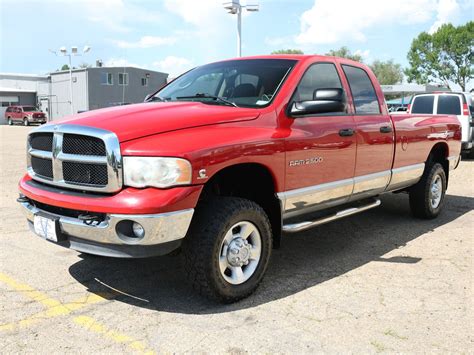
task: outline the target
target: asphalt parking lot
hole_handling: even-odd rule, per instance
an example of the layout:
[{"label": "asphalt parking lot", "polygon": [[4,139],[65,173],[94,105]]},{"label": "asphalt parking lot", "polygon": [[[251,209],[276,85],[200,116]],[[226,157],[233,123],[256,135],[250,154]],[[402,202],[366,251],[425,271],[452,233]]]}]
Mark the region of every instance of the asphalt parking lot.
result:
[{"label": "asphalt parking lot", "polygon": [[274,251],[267,276],[256,294],[236,304],[224,306],[213,304],[196,296],[186,284],[179,255],[139,260],[124,260],[89,256],[59,247],[31,234],[17,204],[17,182],[25,169],[25,138],[31,128],[0,126],[1,161],[0,288],[0,348],[2,353],[51,353],[76,352],[125,353],[225,352],[235,354],[247,353],[382,352],[473,353],[473,305],[474,161],[462,161],[459,168],[451,174],[444,212],[438,219],[429,221],[415,220],[410,216],[407,195],[401,194],[383,196],[381,207],[313,230],[284,238],[281,249]]}]

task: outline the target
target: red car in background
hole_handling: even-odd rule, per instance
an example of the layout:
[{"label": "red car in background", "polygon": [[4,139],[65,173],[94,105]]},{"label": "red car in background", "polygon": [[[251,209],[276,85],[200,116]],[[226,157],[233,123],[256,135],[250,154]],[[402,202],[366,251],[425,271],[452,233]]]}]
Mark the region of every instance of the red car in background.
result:
[{"label": "red car in background", "polygon": [[46,115],[40,110],[34,106],[9,106],[5,112],[5,118],[10,126],[16,122],[20,122],[24,124],[22,125],[28,126],[32,123],[39,123],[41,124],[46,123]]}]

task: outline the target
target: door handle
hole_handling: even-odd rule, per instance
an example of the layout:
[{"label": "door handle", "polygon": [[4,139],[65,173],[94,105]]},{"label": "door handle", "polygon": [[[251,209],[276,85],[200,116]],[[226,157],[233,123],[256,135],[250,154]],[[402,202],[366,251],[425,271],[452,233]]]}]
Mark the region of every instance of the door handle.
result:
[{"label": "door handle", "polygon": [[383,126],[381,127],[380,128],[380,133],[391,133],[392,131],[392,127],[390,126]]},{"label": "door handle", "polygon": [[339,130],[339,134],[342,138],[343,137],[353,136],[354,132],[354,130],[350,128],[346,128],[348,129],[343,129]]}]

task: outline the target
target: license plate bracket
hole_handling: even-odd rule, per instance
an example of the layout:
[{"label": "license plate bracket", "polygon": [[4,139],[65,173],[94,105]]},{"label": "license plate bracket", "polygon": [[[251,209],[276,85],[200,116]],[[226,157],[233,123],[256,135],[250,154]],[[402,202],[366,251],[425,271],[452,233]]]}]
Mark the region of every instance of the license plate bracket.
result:
[{"label": "license plate bracket", "polygon": [[34,230],[36,234],[45,239],[53,242],[57,242],[63,240],[60,230],[59,225],[59,218],[47,215],[41,214],[36,214],[34,217]]}]

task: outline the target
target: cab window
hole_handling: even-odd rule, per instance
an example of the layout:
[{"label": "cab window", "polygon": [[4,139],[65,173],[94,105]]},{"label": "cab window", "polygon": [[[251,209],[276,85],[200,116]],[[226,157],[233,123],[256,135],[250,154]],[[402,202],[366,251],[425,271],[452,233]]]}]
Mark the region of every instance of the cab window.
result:
[{"label": "cab window", "polygon": [[298,86],[294,96],[293,101],[301,102],[304,101],[313,101],[314,91],[318,89],[326,89],[343,88],[338,74],[335,65],[331,63],[315,63],[304,74]]},{"label": "cab window", "polygon": [[343,70],[347,78],[353,98],[356,114],[380,114],[380,108],[374,87],[367,73],[363,69],[347,65],[343,65]]}]

